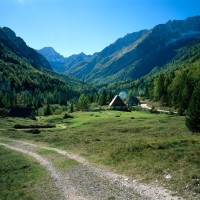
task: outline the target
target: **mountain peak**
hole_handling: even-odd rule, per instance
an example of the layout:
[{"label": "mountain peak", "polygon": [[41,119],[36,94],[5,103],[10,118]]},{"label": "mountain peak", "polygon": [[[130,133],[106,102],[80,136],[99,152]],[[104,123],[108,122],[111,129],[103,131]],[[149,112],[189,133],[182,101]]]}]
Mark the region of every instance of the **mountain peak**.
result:
[{"label": "mountain peak", "polygon": [[64,63],[64,57],[57,52],[55,50],[53,47],[45,47],[39,50],[37,50],[37,52],[44,56],[49,62],[51,64],[53,62],[57,62]]},{"label": "mountain peak", "polygon": [[49,62],[53,69],[58,72],[63,72],[70,68],[71,66],[80,62],[82,62],[87,60],[92,56],[88,55],[87,55],[82,52],[79,54],[75,54],[68,57],[65,57],[61,55],[57,52],[56,51],[53,47],[45,47],[36,51],[39,51],[37,52],[43,55]]},{"label": "mountain peak", "polygon": [[53,47],[45,47],[43,48],[38,51],[42,51],[48,53],[53,53],[51,54],[55,53],[58,54]]},{"label": "mountain peak", "polygon": [[39,54],[33,49],[26,45],[25,41],[21,38],[17,36],[16,35],[14,31],[7,27],[4,27],[0,29],[0,42],[5,46],[15,53],[15,54],[19,56],[27,59],[30,63],[33,66],[37,68],[43,68],[52,69],[51,67],[45,58]]},{"label": "mountain peak", "polygon": [[15,32],[11,30],[11,29],[7,27],[3,27],[3,31],[10,37],[13,38],[17,37],[16,36]]}]

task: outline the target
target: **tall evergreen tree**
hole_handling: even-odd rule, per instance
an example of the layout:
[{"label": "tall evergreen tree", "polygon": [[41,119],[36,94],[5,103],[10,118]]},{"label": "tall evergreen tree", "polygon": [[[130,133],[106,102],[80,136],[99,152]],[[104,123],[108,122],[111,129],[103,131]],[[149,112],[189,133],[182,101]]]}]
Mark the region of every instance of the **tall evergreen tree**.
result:
[{"label": "tall evergreen tree", "polygon": [[191,131],[196,132],[200,132],[200,82],[195,88],[193,93],[191,99],[187,112],[186,119],[186,125]]},{"label": "tall evergreen tree", "polygon": [[161,73],[158,77],[159,78],[155,79],[154,84],[154,94],[155,100],[160,101],[160,100],[162,97],[164,93],[164,81],[165,79],[164,74]]},{"label": "tall evergreen tree", "polygon": [[99,102],[98,100],[99,105],[106,105],[107,101],[107,94],[106,90],[103,90],[100,95],[99,98]]},{"label": "tall evergreen tree", "polygon": [[47,116],[52,114],[51,109],[51,108],[50,104],[47,104],[47,106],[44,112],[44,115]]},{"label": "tall evergreen tree", "polygon": [[74,111],[74,107],[73,103],[70,103],[70,111],[68,112],[73,113]]}]

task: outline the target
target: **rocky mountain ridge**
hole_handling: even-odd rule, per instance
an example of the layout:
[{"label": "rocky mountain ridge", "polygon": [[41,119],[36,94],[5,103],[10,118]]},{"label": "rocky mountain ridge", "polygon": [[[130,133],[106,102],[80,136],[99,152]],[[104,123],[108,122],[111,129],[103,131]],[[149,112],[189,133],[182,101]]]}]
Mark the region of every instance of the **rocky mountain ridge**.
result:
[{"label": "rocky mountain ridge", "polygon": [[[169,21],[165,24],[160,24],[156,26],[150,30],[145,30],[135,33],[130,34],[118,40],[114,43],[107,47],[102,51],[92,56],[91,58],[84,62],[80,62],[76,64],[66,71],[66,75],[72,76],[90,83],[104,83],[115,82],[121,80],[134,80],[141,77],[146,75],[157,69],[160,69],[176,56],[178,49],[183,47],[186,45],[192,43],[196,39],[200,38],[200,15],[195,17],[191,17],[184,20],[177,20]],[[127,42],[127,38],[131,38],[130,42]],[[118,44],[121,42],[122,45]]]},{"label": "rocky mountain ridge", "polygon": [[28,60],[28,62],[35,67],[38,68],[52,69],[48,62],[43,56],[38,53],[32,48],[28,47],[22,38],[16,36],[15,32],[10,29],[11,28],[4,27],[2,28],[0,28],[0,43],[1,43],[7,47],[13,52],[17,55]]},{"label": "rocky mountain ridge", "polygon": [[64,72],[67,70],[69,70],[71,66],[75,65],[77,63],[82,62],[88,60],[91,56],[83,53],[77,54],[72,55],[68,57],[65,57],[59,54],[54,48],[50,47],[45,47],[43,48],[37,51],[37,52],[44,56],[47,59],[51,66],[55,71],[63,73]]}]

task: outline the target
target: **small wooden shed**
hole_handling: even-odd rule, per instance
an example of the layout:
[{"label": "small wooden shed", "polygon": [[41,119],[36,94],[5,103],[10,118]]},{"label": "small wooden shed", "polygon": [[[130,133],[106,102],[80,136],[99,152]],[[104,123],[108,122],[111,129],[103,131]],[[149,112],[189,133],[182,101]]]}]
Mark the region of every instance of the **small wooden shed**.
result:
[{"label": "small wooden shed", "polygon": [[20,107],[14,107],[10,109],[9,116],[12,117],[16,117],[31,118],[35,118],[35,112],[34,108]]},{"label": "small wooden shed", "polygon": [[139,99],[135,96],[130,96],[127,101],[127,105],[128,107],[133,106],[137,106],[139,103],[140,105],[140,103]]},{"label": "small wooden shed", "polygon": [[121,96],[116,95],[113,99],[109,105],[110,107],[110,109],[116,110],[127,111],[128,109],[126,105],[120,97]]}]

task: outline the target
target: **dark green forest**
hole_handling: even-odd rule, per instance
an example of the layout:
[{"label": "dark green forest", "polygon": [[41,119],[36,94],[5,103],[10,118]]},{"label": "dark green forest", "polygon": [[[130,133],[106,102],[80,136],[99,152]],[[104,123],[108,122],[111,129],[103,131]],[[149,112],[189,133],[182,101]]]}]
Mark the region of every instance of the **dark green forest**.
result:
[{"label": "dark green forest", "polygon": [[1,44],[0,49],[0,107],[4,108],[8,108],[19,105],[32,106],[36,108],[40,107],[45,104],[60,104],[66,105],[68,100],[79,96],[78,88],[76,92],[72,87],[74,83],[73,81],[71,85],[60,78],[60,79],[52,75],[47,73],[41,69],[34,68],[26,59],[21,58],[15,54],[6,47]]}]

